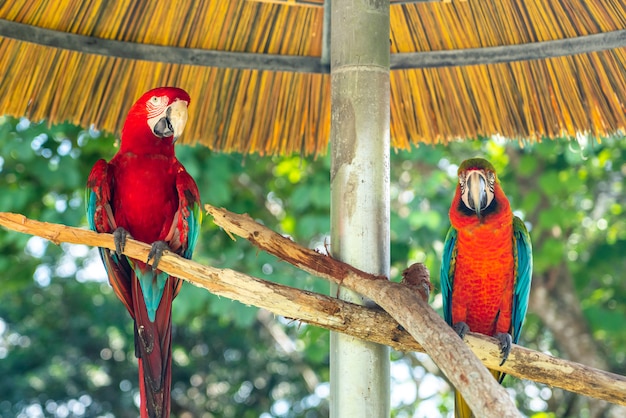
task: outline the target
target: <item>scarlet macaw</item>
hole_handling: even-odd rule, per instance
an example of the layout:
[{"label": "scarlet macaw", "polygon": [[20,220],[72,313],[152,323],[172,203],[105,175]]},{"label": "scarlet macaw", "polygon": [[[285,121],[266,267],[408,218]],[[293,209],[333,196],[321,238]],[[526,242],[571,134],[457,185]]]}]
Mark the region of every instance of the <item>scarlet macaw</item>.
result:
[{"label": "scarlet macaw", "polygon": [[[469,331],[496,337],[500,342],[504,364],[513,344],[518,342],[528,305],[532,271],[532,250],[530,237],[522,220],[512,214],[509,202],[501,187],[494,168],[489,162],[481,158],[474,158],[463,161],[458,170],[458,184],[449,212],[451,225],[445,241],[440,275],[443,301],[444,318],[462,338]],[[470,418],[471,410],[457,391],[455,398],[455,417]],[[501,383],[505,374],[491,369],[495,378]]]},{"label": "scarlet macaw", "polygon": [[[189,259],[192,255],[198,236],[201,221],[200,198],[196,183],[175,156],[174,143],[181,134],[187,121],[187,107],[191,98],[184,90],[172,87],[162,87],[147,91],[130,109],[122,130],[120,150],[108,164],[104,159],[97,161],[88,177],[87,200],[87,212],[90,229],[102,233],[113,233],[117,251],[100,248],[100,254],[106,268],[110,284],[134,320],[135,353],[138,358],[141,405],[141,417],[169,417],[171,378],[171,312],[172,302],[182,286],[182,281],[156,269],[163,250],[167,249]],[[153,245],[148,261],[152,260],[152,265],[121,255],[126,238],[130,237]]]}]

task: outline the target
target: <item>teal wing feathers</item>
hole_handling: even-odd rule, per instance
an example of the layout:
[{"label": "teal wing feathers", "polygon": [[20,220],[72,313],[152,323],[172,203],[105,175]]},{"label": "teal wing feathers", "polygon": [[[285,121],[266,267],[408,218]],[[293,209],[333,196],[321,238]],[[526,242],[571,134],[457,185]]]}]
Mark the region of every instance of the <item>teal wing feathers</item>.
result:
[{"label": "teal wing feathers", "polygon": [[440,279],[443,303],[444,319],[450,325],[452,325],[452,307],[451,307],[455,265],[457,250],[457,231],[451,227],[448,231],[444,245],[440,275]]},{"label": "teal wing feathers", "polygon": [[[111,207],[113,178],[109,170],[109,164],[101,158],[94,166],[88,178],[86,193],[86,208],[88,224],[91,230],[101,233],[112,233],[117,227]],[[112,288],[131,314],[133,316],[131,280],[131,267],[126,257],[119,257],[113,252],[107,249],[100,248],[99,252],[107,273]]]},{"label": "teal wing feathers", "polygon": [[171,229],[166,240],[173,251],[186,258],[190,259],[192,255],[196,245],[202,220],[202,213],[199,192],[196,183],[186,171],[182,170],[177,174],[176,187],[179,203],[179,207],[174,218]]},{"label": "teal wing feathers", "polygon": [[514,217],[514,238],[513,240],[516,271],[515,280],[512,312],[511,333],[514,343],[518,342],[520,336],[520,332],[527,312],[532,276],[532,248],[530,236],[522,220],[518,217]]},{"label": "teal wing feathers", "polygon": [[111,232],[116,228],[111,209],[111,184],[112,180],[109,171],[109,165],[105,160],[101,159],[93,167],[88,178],[86,193],[86,202],[87,218],[90,229],[97,232]]}]

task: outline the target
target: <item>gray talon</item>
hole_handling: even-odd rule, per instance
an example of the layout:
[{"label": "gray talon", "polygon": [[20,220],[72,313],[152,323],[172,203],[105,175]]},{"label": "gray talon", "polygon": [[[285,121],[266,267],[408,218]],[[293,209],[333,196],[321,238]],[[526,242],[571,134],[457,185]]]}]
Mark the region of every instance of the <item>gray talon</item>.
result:
[{"label": "gray talon", "polygon": [[510,353],[512,346],[512,338],[510,334],[506,333],[498,333],[495,337],[499,342],[502,358],[500,365],[501,367],[506,361]]},{"label": "gray talon", "polygon": [[464,339],[466,333],[470,331],[469,326],[464,322],[458,322],[452,326],[453,329],[461,339]]},{"label": "gray talon", "polygon": [[156,270],[159,262],[165,250],[170,250],[169,245],[164,241],[157,241],[152,244],[151,250],[148,255],[147,264],[150,264],[150,260],[152,260],[152,266],[153,270]]},{"label": "gray talon", "polygon": [[130,234],[122,227],[118,227],[113,233],[116,250],[116,255],[121,256],[124,250],[127,239],[130,238]]}]

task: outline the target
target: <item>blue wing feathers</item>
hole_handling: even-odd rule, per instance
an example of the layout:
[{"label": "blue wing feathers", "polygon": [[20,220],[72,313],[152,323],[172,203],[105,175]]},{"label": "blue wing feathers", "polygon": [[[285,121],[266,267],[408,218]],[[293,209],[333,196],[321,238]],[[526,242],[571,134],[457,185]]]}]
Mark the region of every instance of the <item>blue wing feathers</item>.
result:
[{"label": "blue wing feathers", "polygon": [[190,215],[186,219],[189,229],[187,247],[183,254],[184,258],[191,259],[199,234],[201,222],[202,222],[202,212],[198,203],[199,202],[194,202],[190,211],[189,210]]},{"label": "blue wing feathers", "polygon": [[516,258],[516,273],[513,304],[512,327],[512,335],[514,343],[518,342],[520,336],[520,332],[527,312],[532,276],[532,246],[528,232],[522,220],[514,216],[514,250]]},{"label": "blue wing feathers", "polygon": [[[200,205],[200,198],[197,186],[193,179],[185,170],[179,172],[176,181],[176,185],[180,206],[178,212],[179,216],[185,216],[182,220],[183,228],[187,234],[179,234],[179,241],[182,235],[186,238],[185,242],[180,242],[176,243],[182,247],[181,255],[187,259],[191,259],[199,235],[202,218],[202,211]],[[175,218],[173,228],[180,224]]]},{"label": "blue wing feathers", "polygon": [[453,282],[454,278],[454,269],[456,258],[456,251],[457,231],[451,227],[448,231],[444,245],[440,275],[440,279],[442,295],[444,316],[445,321],[450,325],[452,325],[452,312],[451,307]]},{"label": "blue wing feathers", "polygon": [[95,192],[90,189],[86,190],[87,214],[87,219],[89,227],[92,231],[96,231],[95,219],[96,205],[97,197]]}]

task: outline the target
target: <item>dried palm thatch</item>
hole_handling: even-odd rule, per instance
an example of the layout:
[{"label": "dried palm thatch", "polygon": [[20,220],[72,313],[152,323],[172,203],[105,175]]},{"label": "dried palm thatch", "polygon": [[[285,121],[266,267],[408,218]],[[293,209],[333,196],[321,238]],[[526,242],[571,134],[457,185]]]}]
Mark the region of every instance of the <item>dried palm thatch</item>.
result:
[{"label": "dried palm thatch", "polygon": [[[326,152],[330,126],[329,67],[322,62],[324,22],[323,0],[219,1],[183,0],[176,2],[148,1],[6,0],[0,6],[0,113],[58,122],[67,121],[118,132],[127,109],[142,92],[157,85],[179,85],[191,94],[190,122],[183,138],[189,143],[199,143],[219,151],[268,154],[314,154]],[[445,2],[423,2],[391,1],[391,136],[394,147],[405,148],[418,143],[430,143],[495,135],[518,139],[571,136],[584,131],[601,137],[623,132],[626,125],[626,0],[526,0],[496,1],[472,0]]]}]

